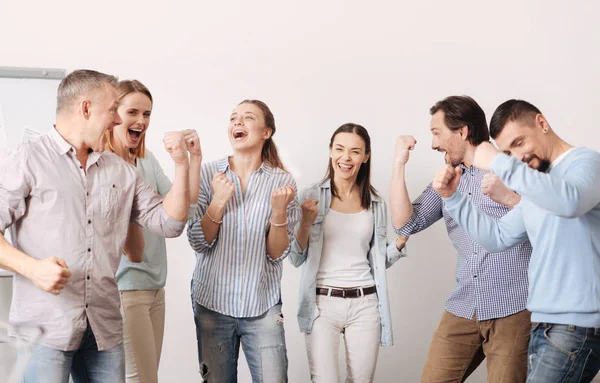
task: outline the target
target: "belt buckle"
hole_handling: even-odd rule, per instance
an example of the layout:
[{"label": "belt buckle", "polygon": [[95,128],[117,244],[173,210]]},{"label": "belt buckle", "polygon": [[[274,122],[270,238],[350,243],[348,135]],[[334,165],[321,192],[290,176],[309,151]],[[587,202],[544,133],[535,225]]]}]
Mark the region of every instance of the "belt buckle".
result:
[{"label": "belt buckle", "polygon": [[347,298],[346,292],[348,291],[346,289],[342,289],[342,298]]}]

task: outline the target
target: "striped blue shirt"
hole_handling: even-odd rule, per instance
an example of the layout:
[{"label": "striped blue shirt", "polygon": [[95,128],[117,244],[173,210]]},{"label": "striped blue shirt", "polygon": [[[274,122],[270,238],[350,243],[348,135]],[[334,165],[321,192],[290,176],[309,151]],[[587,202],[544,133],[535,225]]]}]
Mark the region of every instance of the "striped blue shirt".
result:
[{"label": "striped blue shirt", "polygon": [[[446,302],[445,310],[459,317],[470,319],[476,314],[479,321],[505,317],[526,309],[528,285],[528,267],[532,251],[531,243],[526,241],[510,249],[496,253],[489,253],[466,233],[448,213],[441,196],[429,185],[423,193],[413,203],[413,215],[403,227],[395,230],[398,235],[409,236],[425,229],[443,217],[448,234],[457,252],[456,287]],[[463,172],[458,188],[459,192],[466,195],[482,212],[498,220],[509,212],[508,208],[493,201],[481,192],[481,183],[486,172],[476,168],[462,166]]]},{"label": "striped blue shirt", "polygon": [[[296,187],[293,177],[288,173],[278,168],[274,168],[264,161],[259,169],[250,175],[246,189],[243,194],[239,177],[230,170],[228,157],[223,157],[218,160],[202,166],[198,208],[195,219],[188,223],[188,241],[196,253],[197,263],[193,274],[192,297],[200,305],[222,314],[238,318],[256,317],[264,313],[281,301],[282,260],[289,254],[289,245],[280,258],[273,260],[267,253],[266,247],[271,215],[271,195],[275,189],[290,184]],[[235,190],[225,209],[220,229],[215,239],[210,244],[206,241],[200,222],[213,198],[211,182],[216,172],[222,172],[233,182]],[[293,228],[300,218],[301,211],[296,197],[287,208],[288,232],[290,243],[294,240]]]}]

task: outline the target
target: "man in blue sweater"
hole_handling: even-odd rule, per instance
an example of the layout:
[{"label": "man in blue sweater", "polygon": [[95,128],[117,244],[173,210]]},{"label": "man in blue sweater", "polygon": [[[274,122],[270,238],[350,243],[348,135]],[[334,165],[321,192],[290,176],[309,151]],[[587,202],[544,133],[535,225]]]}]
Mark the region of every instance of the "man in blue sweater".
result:
[{"label": "man in blue sweater", "polygon": [[467,232],[489,252],[498,252],[514,246],[528,238],[534,246],[529,268],[529,287],[528,310],[532,312],[532,328],[529,349],[528,382],[590,382],[600,369],[600,153],[581,147],[574,148],[556,135],[539,109],[527,102],[520,100],[510,100],[497,107],[490,124],[490,134],[504,154],[489,143],[483,143],[475,150],[473,166],[495,173],[505,185],[522,196],[521,201],[499,221],[480,212],[467,196],[456,191],[460,178],[460,169],[447,166],[438,173],[433,182],[433,187],[444,199],[447,212]]}]

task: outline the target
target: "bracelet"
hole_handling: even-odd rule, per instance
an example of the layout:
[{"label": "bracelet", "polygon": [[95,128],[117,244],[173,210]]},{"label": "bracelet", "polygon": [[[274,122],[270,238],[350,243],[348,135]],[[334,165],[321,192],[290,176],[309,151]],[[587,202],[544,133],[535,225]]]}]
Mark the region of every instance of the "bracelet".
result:
[{"label": "bracelet", "polygon": [[216,224],[220,224],[224,221],[220,220],[222,221],[217,221],[212,217],[211,216],[208,212],[208,209],[205,214],[206,214],[211,221]]},{"label": "bracelet", "polygon": [[286,220],[284,223],[278,224],[273,223],[270,219],[270,222],[271,226],[278,227],[283,227],[287,225],[288,223],[287,217]]}]

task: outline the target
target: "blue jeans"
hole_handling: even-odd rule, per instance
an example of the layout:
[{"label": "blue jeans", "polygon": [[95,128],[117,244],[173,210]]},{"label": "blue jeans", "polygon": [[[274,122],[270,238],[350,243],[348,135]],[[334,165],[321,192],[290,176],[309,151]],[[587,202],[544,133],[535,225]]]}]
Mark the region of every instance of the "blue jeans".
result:
[{"label": "blue jeans", "polygon": [[109,350],[99,351],[89,323],[78,349],[73,351],[62,351],[38,345],[33,350],[24,375],[24,383],[68,383],[70,373],[75,383],[125,383],[125,365],[123,343]]},{"label": "blue jeans", "polygon": [[529,348],[528,378],[527,383],[568,383],[591,382],[600,369],[600,328],[586,328],[557,324],[535,323],[532,326]]},{"label": "blue jeans", "polygon": [[194,302],[193,306],[197,333],[200,370],[206,382],[211,383],[237,383],[237,368],[240,343],[243,349],[254,383],[282,383],[287,382],[287,372],[288,362],[287,358],[281,304],[275,306],[261,316],[249,318],[235,318],[212,311]]}]

